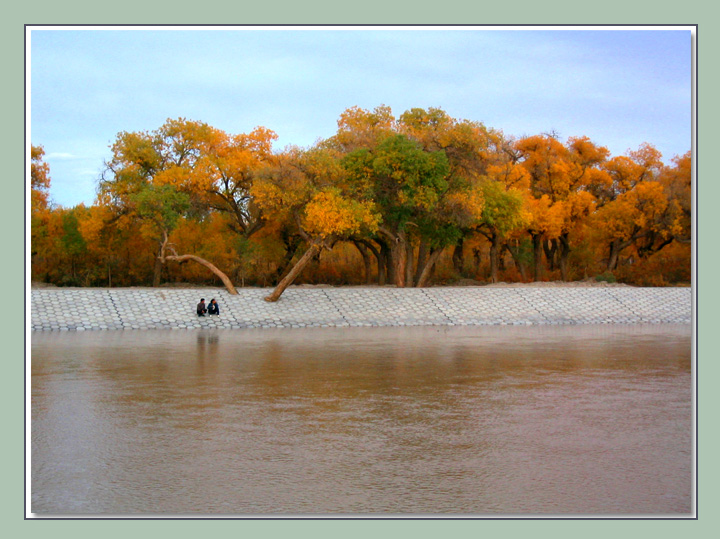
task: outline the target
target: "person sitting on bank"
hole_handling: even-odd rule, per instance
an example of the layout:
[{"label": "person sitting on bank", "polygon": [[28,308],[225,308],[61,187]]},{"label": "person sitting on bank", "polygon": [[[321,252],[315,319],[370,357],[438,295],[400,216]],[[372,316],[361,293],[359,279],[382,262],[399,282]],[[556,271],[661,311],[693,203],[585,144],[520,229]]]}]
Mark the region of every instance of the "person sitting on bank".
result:
[{"label": "person sitting on bank", "polygon": [[215,299],[213,297],[213,300],[212,298],[208,307],[208,314],[211,315],[218,315],[220,314],[219,310],[219,306]]},{"label": "person sitting on bank", "polygon": [[207,311],[204,298],[201,298],[201,299],[197,306],[197,315],[200,316],[204,316]]}]

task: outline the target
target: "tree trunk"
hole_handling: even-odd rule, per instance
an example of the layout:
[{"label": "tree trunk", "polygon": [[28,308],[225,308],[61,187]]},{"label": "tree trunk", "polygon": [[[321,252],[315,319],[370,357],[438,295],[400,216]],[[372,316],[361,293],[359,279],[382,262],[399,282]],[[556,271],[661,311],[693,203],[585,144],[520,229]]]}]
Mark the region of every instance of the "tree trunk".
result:
[{"label": "tree trunk", "polygon": [[388,241],[389,245],[393,282],[399,288],[404,288],[406,285],[405,275],[406,271],[407,255],[406,237],[404,231],[399,231],[395,233],[381,227],[380,231]]},{"label": "tree trunk", "polygon": [[414,253],[412,242],[408,239],[405,245],[406,249],[405,266],[405,279],[406,287],[413,287],[415,282],[414,277],[413,265]]},{"label": "tree trunk", "polygon": [[545,255],[549,270],[552,271],[557,268],[557,259],[556,255],[557,251],[557,242],[555,239],[551,240],[547,239],[542,242]]},{"label": "tree trunk", "polygon": [[531,234],[532,238],[534,259],[534,281],[540,281],[542,274],[542,255],[543,253],[541,237],[539,234]]},{"label": "tree trunk", "polygon": [[379,268],[378,273],[378,283],[381,287],[389,283],[394,283],[394,276],[391,252],[387,244],[383,242],[379,242],[380,246],[378,265]]},{"label": "tree trunk", "polygon": [[393,267],[396,287],[402,288],[406,287],[405,272],[407,260],[406,259],[406,243],[404,235],[399,233],[396,238],[395,243],[391,247],[391,255],[393,262]]},{"label": "tree trunk", "polygon": [[415,269],[414,282],[419,283],[422,273],[427,263],[428,254],[428,250],[427,243],[421,240],[419,245],[418,252],[417,261]]},{"label": "tree trunk", "polygon": [[163,246],[162,242],[159,249],[158,255],[155,259],[153,274],[153,282],[152,286],[157,288],[160,284],[161,280],[161,275],[163,264],[162,260]]},{"label": "tree trunk", "polygon": [[282,261],[272,277],[273,282],[279,283],[288,273],[292,268],[291,262],[295,255],[299,249],[301,242],[300,236],[292,236],[292,237],[284,241],[286,247],[286,251]]},{"label": "tree trunk", "polygon": [[[385,284],[386,267],[386,263],[384,253],[373,245],[370,241],[366,240],[358,240],[358,242],[368,249],[372,253],[375,258],[377,263],[378,273],[378,284],[382,286]],[[370,284],[370,281],[367,282]]]},{"label": "tree trunk", "polygon": [[610,244],[610,251],[606,268],[607,271],[613,271],[617,268],[620,254],[624,249],[632,244],[632,241],[623,242],[619,240],[613,240]]},{"label": "tree trunk", "polygon": [[364,280],[365,284],[371,284],[371,262],[370,257],[367,246],[357,241],[353,241],[353,243],[356,247],[360,253],[363,259],[364,269]]},{"label": "tree trunk", "polygon": [[452,257],[453,266],[456,273],[460,275],[464,275],[464,238],[460,238],[455,246]]},{"label": "tree trunk", "polygon": [[314,241],[303,255],[282,280],[278,284],[270,295],[264,298],[267,302],[273,302],[277,301],[285,290],[311,261],[320,253],[322,247],[320,241]]},{"label": "tree trunk", "polygon": [[516,239],[516,245],[512,248],[509,242],[504,245],[504,247],[510,254],[516,267],[521,275],[521,278],[524,282],[527,281],[527,269],[521,255],[519,243]]},{"label": "tree trunk", "polygon": [[497,283],[498,281],[499,251],[499,238],[495,233],[490,238],[490,278],[492,283]]},{"label": "tree trunk", "polygon": [[390,248],[393,270],[394,284],[399,288],[405,288],[405,278],[406,252],[404,242],[400,245],[399,243]]},{"label": "tree trunk", "polygon": [[206,267],[218,277],[223,283],[230,294],[237,295],[237,291],[232,283],[225,273],[220,270],[214,265],[208,261],[194,255],[187,254],[183,255],[167,255],[162,258],[166,261],[171,261],[182,262],[188,260],[196,262]]},{"label": "tree trunk", "polygon": [[434,267],[436,262],[439,258],[443,250],[442,247],[431,252],[427,262],[424,267],[422,272],[417,282],[416,286],[420,288],[426,286],[432,276]]},{"label": "tree trunk", "polygon": [[569,255],[571,250],[569,238],[569,233],[565,233],[560,236],[558,243],[559,243],[559,262],[561,273],[561,277],[563,281],[567,281],[568,279]]},{"label": "tree trunk", "polygon": [[476,247],[472,249],[473,255],[473,259],[475,267],[475,271],[476,277],[478,273],[479,274],[482,261],[481,253],[481,249],[478,247]]}]

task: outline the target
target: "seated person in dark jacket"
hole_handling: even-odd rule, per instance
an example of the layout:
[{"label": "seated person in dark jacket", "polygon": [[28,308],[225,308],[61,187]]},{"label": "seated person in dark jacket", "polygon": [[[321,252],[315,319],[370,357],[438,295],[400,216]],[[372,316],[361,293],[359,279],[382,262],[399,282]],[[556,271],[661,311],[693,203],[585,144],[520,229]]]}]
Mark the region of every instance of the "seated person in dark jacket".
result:
[{"label": "seated person in dark jacket", "polygon": [[208,314],[211,315],[218,315],[220,314],[219,310],[219,306],[215,299],[213,298],[210,303],[208,307]]},{"label": "seated person in dark jacket", "polygon": [[205,316],[205,312],[207,312],[207,310],[206,306],[204,302],[204,298],[201,298],[201,299],[197,306],[197,315],[200,316]]}]

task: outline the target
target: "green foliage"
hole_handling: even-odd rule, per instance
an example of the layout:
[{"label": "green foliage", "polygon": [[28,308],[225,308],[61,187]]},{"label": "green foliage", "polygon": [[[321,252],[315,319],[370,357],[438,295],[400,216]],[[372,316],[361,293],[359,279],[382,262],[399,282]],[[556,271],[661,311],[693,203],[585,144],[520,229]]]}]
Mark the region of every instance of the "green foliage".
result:
[{"label": "green foliage", "polygon": [[81,255],[86,251],[87,247],[86,243],[79,229],[78,219],[74,211],[71,210],[62,216],[62,225],[63,233],[60,239],[61,244],[63,248],[68,254],[76,256]]},{"label": "green foliage", "polygon": [[[489,251],[502,280],[513,276],[509,260],[525,281],[534,269],[539,278],[583,279],[607,268],[613,271],[596,276],[599,281],[654,285],[690,281],[692,154],[686,154],[665,166],[658,151],[646,144],[628,155],[609,159],[609,152],[583,136],[561,141],[555,136],[530,136],[516,141],[477,122],[455,119],[439,108],[410,108],[396,120],[388,106],[369,111],[354,107],[341,114],[336,135],[307,149],[290,147],[273,152],[274,133],[260,126],[248,135],[230,135],[201,122],[168,119],[157,131],[118,133],[99,187],[97,206],[68,209],[54,207],[48,202],[49,171],[40,146],[31,147],[31,239],[33,276],[61,284],[149,285],[157,258],[158,240],[165,238],[193,253],[217,259],[245,282],[274,283],[301,241],[325,240],[328,247],[341,239],[362,240],[384,267],[399,270],[406,254],[417,279],[429,252],[435,253],[436,280],[451,276],[448,246],[472,241],[474,274],[482,275],[482,261]],[[361,256],[352,249],[332,263],[317,264],[315,280],[342,283],[365,273]],[[535,262],[531,236],[543,245],[553,245]],[[195,274],[180,265],[171,269],[177,279],[196,279]],[[607,251],[620,248],[617,262]]]},{"label": "green foliage", "polygon": [[617,280],[615,276],[612,272],[606,272],[596,276],[595,279],[596,281],[601,282],[615,283]]},{"label": "green foliage", "polygon": [[513,189],[507,190],[500,184],[494,181],[485,181],[482,185],[482,190],[484,197],[484,205],[482,213],[483,225],[487,226],[503,236],[511,231],[522,227],[525,223],[525,217],[523,213],[523,199],[521,194],[517,191]]},{"label": "green foliage", "polygon": [[449,170],[449,165],[444,152],[424,152],[417,143],[402,135],[395,135],[384,139],[374,149],[362,149],[351,153],[342,160],[342,164],[349,174],[349,179],[371,190],[382,215],[384,223],[400,229],[404,228],[407,222],[421,214],[430,212],[436,208],[441,197],[448,189],[447,177]]},{"label": "green foliage", "polygon": [[173,186],[149,184],[137,193],[131,195],[130,199],[135,206],[138,217],[153,222],[158,232],[174,230],[179,218],[190,208],[190,200],[189,196],[176,190]]}]

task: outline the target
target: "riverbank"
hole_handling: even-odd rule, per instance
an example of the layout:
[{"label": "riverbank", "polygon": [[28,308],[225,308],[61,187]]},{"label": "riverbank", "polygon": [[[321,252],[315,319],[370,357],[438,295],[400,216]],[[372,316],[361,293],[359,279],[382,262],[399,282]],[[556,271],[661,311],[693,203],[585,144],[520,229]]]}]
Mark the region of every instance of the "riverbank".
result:
[{"label": "riverbank", "polygon": [[[272,289],[252,288],[239,289],[236,296],[229,295],[226,290],[217,288],[35,288],[31,289],[30,322],[32,331],[75,331],[220,328],[228,329],[261,328],[424,326],[601,324],[630,324],[691,323],[691,288],[642,288],[623,286],[533,287],[509,285],[497,287],[478,286],[397,289],[393,287],[290,287],[276,304],[263,301]],[[214,297],[220,305],[221,316],[197,317],[194,307],[202,296],[207,302]]]}]

